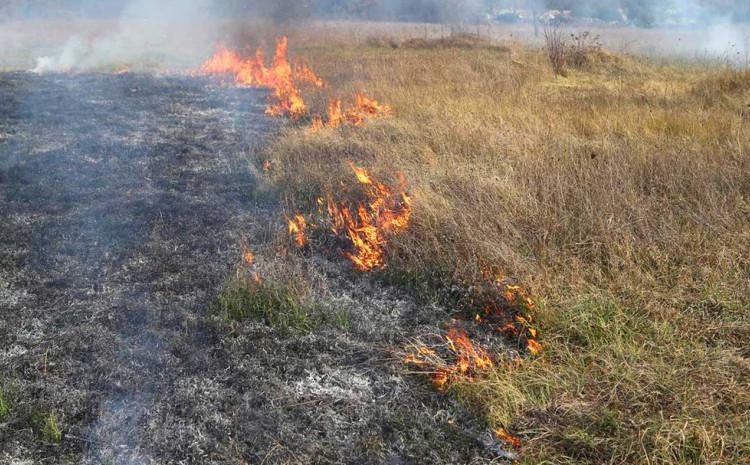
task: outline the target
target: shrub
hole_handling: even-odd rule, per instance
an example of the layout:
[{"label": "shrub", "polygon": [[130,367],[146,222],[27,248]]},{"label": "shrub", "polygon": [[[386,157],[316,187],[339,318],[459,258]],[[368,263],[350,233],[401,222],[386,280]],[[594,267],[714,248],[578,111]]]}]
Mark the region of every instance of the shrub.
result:
[{"label": "shrub", "polygon": [[557,25],[549,25],[544,28],[545,47],[553,72],[557,75],[565,75],[565,66],[566,44],[564,39],[562,30]]}]

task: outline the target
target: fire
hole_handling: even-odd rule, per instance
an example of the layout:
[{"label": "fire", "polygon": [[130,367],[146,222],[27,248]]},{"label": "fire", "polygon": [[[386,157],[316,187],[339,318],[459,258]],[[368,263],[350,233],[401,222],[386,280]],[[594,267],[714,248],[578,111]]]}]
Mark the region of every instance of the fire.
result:
[{"label": "fire", "polygon": [[529,338],[527,340],[527,349],[533,354],[538,354],[542,351],[542,347],[540,343],[538,343],[535,339]]},{"label": "fire", "polygon": [[288,39],[285,35],[278,40],[273,61],[269,68],[265,63],[265,54],[263,48],[257,48],[254,58],[242,58],[239,53],[223,45],[219,45],[214,55],[199,68],[198,73],[212,75],[232,75],[235,83],[242,86],[263,87],[271,89],[274,101],[267,106],[266,113],[273,116],[289,115],[293,119],[298,119],[306,113],[306,106],[296,82],[309,82],[318,87],[322,87],[324,83],[307,65],[297,65],[293,70],[287,57],[288,47]]},{"label": "fire", "polygon": [[341,102],[341,98],[334,98],[329,101],[328,106],[328,121],[327,126],[331,128],[335,128],[341,126],[344,122],[344,118],[342,110]]},{"label": "fire", "polygon": [[[443,391],[456,382],[473,382],[480,376],[497,365],[497,361],[490,356],[489,351],[471,340],[464,328],[475,328],[476,332],[487,337],[494,333],[503,335],[516,341],[519,347],[534,355],[541,353],[542,345],[537,341],[538,333],[531,325],[532,317],[528,312],[534,308],[534,303],[527,291],[519,286],[507,284],[505,278],[492,279],[486,274],[484,279],[467,291],[463,299],[459,304],[459,312],[448,322],[449,328],[443,338],[448,349],[439,353],[432,348],[420,346],[406,356],[404,363],[418,367],[421,372],[431,374],[432,380],[437,389]],[[361,182],[368,182],[369,176],[363,171]],[[513,364],[519,365],[520,357],[514,357]],[[515,445],[510,436],[503,439]],[[511,363],[500,365],[512,367]]]},{"label": "fire", "polygon": [[358,92],[355,96],[355,108],[360,113],[370,117],[386,116],[391,114],[391,109],[388,105],[383,105],[368,96],[362,92]]},{"label": "fire", "polygon": [[499,427],[494,430],[495,435],[500,439],[511,445],[516,448],[519,448],[521,445],[521,440],[518,438],[510,434],[505,428]]},{"label": "fire", "polygon": [[236,52],[227,48],[224,44],[219,44],[213,56],[201,65],[199,71],[204,74],[222,74],[237,73],[242,69],[244,62]]},{"label": "fire", "polygon": [[442,357],[434,349],[427,347],[419,347],[413,352],[406,355],[404,362],[408,364],[418,366],[427,372],[431,373],[432,380],[437,389],[443,391],[456,381],[473,382],[475,377],[491,369],[496,364],[486,350],[474,344],[462,328],[452,327],[447,330],[445,337],[446,356]]},{"label": "fire", "polygon": [[270,172],[272,168],[272,164],[270,160],[267,159],[263,161],[263,171],[267,173]]},{"label": "fire", "polygon": [[390,115],[391,111],[390,107],[379,103],[362,92],[358,92],[354,97],[354,103],[344,106],[340,97],[334,97],[329,100],[327,111],[327,120],[324,124],[322,117],[318,115],[314,117],[310,130],[316,130],[325,127],[334,129],[347,124],[358,126],[364,125],[366,120]]},{"label": "fire", "polygon": [[315,132],[321,129],[325,126],[325,124],[321,116],[317,115],[313,117],[311,125],[309,129],[308,130],[312,132]]},{"label": "fire", "polygon": [[322,79],[317,76],[313,70],[309,68],[307,64],[299,62],[295,64],[294,70],[294,74],[297,80],[302,83],[305,82],[310,84],[317,88],[321,88],[325,87],[325,83]]},{"label": "fire", "polygon": [[391,188],[373,179],[365,169],[350,163],[351,168],[364,190],[367,199],[359,203],[354,214],[346,204],[337,204],[330,196],[327,207],[333,230],[336,234],[344,235],[352,244],[354,252],[345,252],[345,256],[350,259],[359,270],[368,271],[385,266],[385,246],[389,237],[402,231],[407,227],[411,212],[411,199],[402,187],[399,193],[394,192]]},{"label": "fire", "polygon": [[[284,36],[277,41],[273,62],[269,68],[266,64],[264,48],[258,48],[253,58],[244,58],[236,51],[223,44],[218,45],[214,55],[201,65],[197,72],[208,75],[231,76],[236,85],[271,88],[273,100],[266,108],[266,114],[273,116],[287,115],[296,121],[307,113],[307,107],[298,85],[308,84],[316,88],[324,88],[326,84],[305,62],[297,61],[293,67],[288,60],[288,38]],[[343,106],[340,97],[332,98],[328,104],[326,122],[320,114],[313,117],[310,130],[315,131],[325,127],[336,128],[346,124],[361,126],[369,119],[390,115],[391,111],[390,107],[379,103],[362,92],[358,92],[353,97],[351,104]]]},{"label": "fire", "polygon": [[294,236],[295,242],[299,247],[303,247],[305,244],[307,239],[306,236],[306,229],[307,225],[304,216],[300,214],[296,214],[294,218],[288,220],[288,230],[290,235]]},{"label": "fire", "polygon": [[248,265],[252,265],[254,261],[254,255],[252,251],[248,249],[246,249],[243,253],[243,258],[244,262]]}]

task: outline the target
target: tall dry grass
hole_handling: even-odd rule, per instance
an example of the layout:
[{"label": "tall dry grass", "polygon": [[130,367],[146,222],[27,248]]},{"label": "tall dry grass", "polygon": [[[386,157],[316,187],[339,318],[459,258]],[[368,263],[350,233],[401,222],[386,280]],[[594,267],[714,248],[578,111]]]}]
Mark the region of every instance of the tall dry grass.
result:
[{"label": "tall dry grass", "polygon": [[545,355],[514,369],[499,369],[483,382],[456,388],[456,393],[485,415],[489,423],[510,426],[524,438],[527,463],[738,463],[750,456],[750,332],[748,308],[750,301],[750,75],[736,70],[655,64],[597,51],[581,69],[571,69],[566,77],[554,77],[544,52],[518,46],[432,47],[425,47],[318,46],[300,50],[330,85],[327,91],[311,98],[312,106],[322,112],[328,93],[347,95],[360,88],[393,107],[396,116],[361,127],[307,133],[303,128],[287,129],[269,151],[275,167],[273,175],[292,208],[314,208],[316,196],[350,179],[346,160],[356,160],[386,180],[402,170],[409,181],[415,208],[409,230],[391,242],[389,272],[436,285],[475,279],[484,263],[528,285],[540,301],[538,315]]}]

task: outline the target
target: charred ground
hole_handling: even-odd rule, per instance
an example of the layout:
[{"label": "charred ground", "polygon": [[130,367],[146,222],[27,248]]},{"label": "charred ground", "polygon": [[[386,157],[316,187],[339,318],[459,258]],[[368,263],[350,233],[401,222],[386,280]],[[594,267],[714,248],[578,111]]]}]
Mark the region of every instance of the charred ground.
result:
[{"label": "charred ground", "polygon": [[[424,308],[399,293],[374,286],[367,277],[353,277],[342,264],[319,257],[300,258],[325,288],[313,299],[318,312],[345,315],[343,324],[321,324],[290,332],[251,319],[234,323],[210,308],[237,265],[243,243],[270,250],[280,214],[273,194],[258,188],[259,176],[249,160],[272,128],[263,114],[265,96],[259,91],[219,87],[197,78],[159,77],[135,74],[44,77],[23,73],[0,75],[0,349],[0,386],[9,411],[0,421],[0,463],[47,463],[136,464],[169,463],[445,463],[491,460],[493,441],[461,409],[426,386],[405,381],[392,351],[423,326],[428,329],[446,316],[440,309]],[[273,254],[268,255],[265,266],[273,267]]]}]

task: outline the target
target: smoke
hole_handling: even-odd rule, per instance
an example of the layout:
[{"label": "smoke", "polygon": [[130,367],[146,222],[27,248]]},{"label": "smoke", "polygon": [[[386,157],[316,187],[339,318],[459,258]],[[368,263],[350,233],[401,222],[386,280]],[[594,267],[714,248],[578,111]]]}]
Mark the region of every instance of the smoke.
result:
[{"label": "smoke", "polygon": [[[542,13],[545,8],[571,12],[574,28],[596,28],[601,22],[585,22],[592,18],[606,22],[618,22],[624,30],[627,25],[654,28],[660,32],[646,34],[634,33],[635,39],[622,32],[614,34],[605,29],[598,30],[606,46],[642,50],[647,53],[721,57],[737,62],[750,62],[750,28],[739,21],[750,21],[750,0],[402,0],[45,0],[19,0],[8,4],[25,6],[3,7],[0,0],[0,15],[37,19],[55,17],[54,23],[67,23],[76,31],[62,34],[51,24],[37,21],[37,30],[23,34],[0,21],[0,68],[31,68],[38,73],[74,71],[110,71],[122,68],[142,70],[190,68],[210,53],[214,43],[230,35],[233,25],[244,32],[249,20],[265,19],[280,24],[297,19],[316,18],[338,18],[415,21],[455,24],[471,24],[493,20],[495,12],[513,5],[526,12],[525,17],[530,24],[531,12]],[[85,18],[82,28],[71,18]]]},{"label": "smoke", "polygon": [[[80,71],[132,66],[141,68],[180,67],[189,62],[191,55],[198,53],[205,54],[206,44],[212,44],[218,29],[212,18],[213,0],[130,0],[120,8],[120,15],[113,23],[110,31],[98,31],[85,35],[72,35],[55,54],[38,58],[33,71],[38,73]],[[90,9],[82,2],[77,5],[80,15],[95,15],[101,9]]]},{"label": "smoke", "polygon": [[701,2],[697,0],[671,0],[666,10],[660,11],[662,20],[666,26],[690,27],[702,31],[701,43],[688,45],[695,52],[702,53],[709,56],[717,56],[726,58],[732,61],[738,61],[745,58],[748,52],[747,48],[750,37],[748,29],[734,19],[741,13],[730,7],[723,9],[718,8],[718,2]]}]

